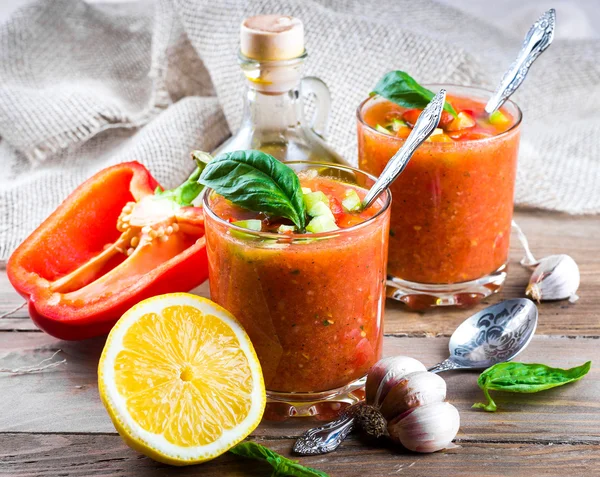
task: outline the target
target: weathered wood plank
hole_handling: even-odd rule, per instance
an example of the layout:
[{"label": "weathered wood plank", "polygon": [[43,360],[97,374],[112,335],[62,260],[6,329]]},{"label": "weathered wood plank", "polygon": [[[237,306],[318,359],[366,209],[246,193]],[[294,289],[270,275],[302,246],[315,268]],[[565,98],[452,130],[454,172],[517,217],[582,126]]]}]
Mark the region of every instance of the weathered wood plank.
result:
[{"label": "weathered wood plank", "polygon": [[[0,432],[70,432],[109,433],[115,431],[98,397],[96,365],[103,346],[103,338],[81,342],[60,342],[42,333],[0,333],[0,366],[11,368],[32,365],[50,356],[58,349],[63,350],[55,359],[67,359],[66,364],[43,373],[15,376],[0,374],[0,401],[7,412],[0,413]],[[578,383],[537,394],[521,395],[496,394],[500,411],[494,414],[471,409],[471,405],[483,397],[476,384],[477,373],[457,372],[444,374],[448,387],[448,398],[461,412],[462,423],[460,437],[463,441],[528,441],[539,439],[555,442],[600,442],[600,368],[593,368],[587,377]],[[544,362],[551,365],[570,367],[588,360],[600,362],[600,340],[585,338],[570,339],[538,336],[522,356],[523,361]],[[434,338],[386,337],[384,351],[386,355],[403,354],[415,357],[429,367],[447,356],[447,338]],[[297,436],[313,423],[309,420],[293,419],[285,423],[263,423],[254,433],[258,436]]]},{"label": "weathered wood plank", "polygon": [[[600,336],[600,321],[597,316],[597,311],[600,307],[600,219],[594,216],[577,217],[538,211],[518,211],[515,217],[528,236],[535,255],[539,257],[559,253],[568,253],[577,261],[581,269],[582,280],[579,292],[580,300],[573,304],[566,302],[545,303],[540,306],[540,321],[537,334],[580,336]],[[518,264],[523,254],[517,239],[513,234],[510,269],[506,285],[501,292],[473,310],[439,309],[423,313],[411,312],[402,304],[388,300],[386,314],[386,333],[425,336],[441,334],[447,336],[472,312],[494,302],[523,295],[530,273]],[[0,271],[0,315],[23,303],[23,299],[12,289],[4,271]],[[37,330],[28,318],[27,308],[23,308],[13,315],[10,321],[0,320],[0,331],[27,330]],[[209,297],[208,283],[194,290],[200,295]]]},{"label": "weathered wood plank", "polygon": [[26,317],[24,318],[7,318],[0,319],[0,332],[9,331],[14,332],[25,331],[42,332],[35,325],[33,322]]},{"label": "weathered wood plank", "polygon": [[[406,475],[429,477],[433,475],[471,476],[520,476],[593,475],[600,465],[600,445],[536,444],[461,443],[460,447],[430,455],[413,454],[386,444],[364,443],[353,437],[332,455],[299,458],[301,464],[313,467],[335,476],[362,476]],[[216,477],[264,476],[271,474],[268,465],[227,454],[201,465],[182,468],[174,468],[153,461],[128,448],[118,436],[0,434],[0,474],[23,477],[36,475],[51,476],[74,476],[120,475],[149,477],[166,475]],[[289,439],[260,439],[260,443],[288,457],[293,441]]]},{"label": "weathered wood plank", "polygon": [[[25,299],[18,294],[13,288],[8,279],[5,269],[0,268],[0,315],[12,311],[17,307],[24,303]],[[11,318],[28,318],[28,312],[26,307],[25,307],[11,314]],[[4,320],[0,319],[0,323]]]}]

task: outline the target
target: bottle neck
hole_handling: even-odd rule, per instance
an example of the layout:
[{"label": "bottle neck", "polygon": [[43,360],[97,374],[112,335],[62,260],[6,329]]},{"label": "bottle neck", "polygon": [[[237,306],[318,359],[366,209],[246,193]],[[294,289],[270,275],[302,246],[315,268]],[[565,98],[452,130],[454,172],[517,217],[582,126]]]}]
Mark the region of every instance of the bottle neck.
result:
[{"label": "bottle neck", "polygon": [[269,61],[261,62],[248,59],[240,55],[241,66],[247,81],[247,88],[244,109],[243,126],[250,126],[255,130],[272,131],[293,129],[301,126],[303,122],[303,105],[300,93],[300,84],[304,59],[306,54],[293,60],[279,61]]},{"label": "bottle neck", "polygon": [[297,87],[302,75],[303,63],[307,56],[306,52],[299,57],[288,60],[274,61],[260,61],[251,59],[246,57],[240,53],[239,56],[240,65],[247,81],[248,87],[266,94],[281,94]]}]

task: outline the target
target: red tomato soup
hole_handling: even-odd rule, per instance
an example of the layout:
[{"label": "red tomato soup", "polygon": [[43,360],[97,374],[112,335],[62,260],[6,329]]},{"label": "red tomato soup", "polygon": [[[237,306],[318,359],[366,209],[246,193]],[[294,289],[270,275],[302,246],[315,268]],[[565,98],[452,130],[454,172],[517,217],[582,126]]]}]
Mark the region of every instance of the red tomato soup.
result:
[{"label": "red tomato soup", "polygon": [[[390,226],[388,273],[396,278],[423,284],[452,284],[481,278],[502,268],[507,262],[513,205],[521,113],[514,103],[509,103],[490,119],[484,111],[486,92],[471,88],[449,87],[448,100],[459,114],[457,118],[444,111],[439,128],[416,152],[404,171],[391,186],[393,201]],[[410,110],[376,96],[364,102],[358,112],[359,167],[374,175],[379,175],[389,160],[402,145],[421,110]]]},{"label": "red tomato soup", "polygon": [[[211,190],[205,195],[206,236],[209,265],[211,298],[228,310],[240,321],[251,338],[261,363],[267,389],[276,392],[319,392],[342,387],[362,377],[381,356],[386,264],[389,230],[389,193],[364,212],[354,214],[346,213],[340,205],[348,189],[354,189],[362,199],[367,191],[357,186],[329,177],[317,176],[316,171],[299,172],[301,185],[315,191],[322,191],[328,197],[338,230],[316,234],[273,234],[284,221],[240,208]],[[230,222],[248,219],[262,219],[262,231],[245,230],[232,226]]]}]

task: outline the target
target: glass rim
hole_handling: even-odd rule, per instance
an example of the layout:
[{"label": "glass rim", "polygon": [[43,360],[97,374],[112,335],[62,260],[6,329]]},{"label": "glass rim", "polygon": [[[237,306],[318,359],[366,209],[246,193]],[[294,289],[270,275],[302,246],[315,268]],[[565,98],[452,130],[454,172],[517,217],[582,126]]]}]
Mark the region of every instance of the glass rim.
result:
[{"label": "glass rim", "polygon": [[[503,105],[508,104],[512,105],[516,110],[518,114],[517,121],[508,129],[500,133],[489,137],[449,142],[429,142],[423,143],[420,147],[427,145],[432,145],[446,147],[458,143],[472,143],[489,141],[494,139],[503,137],[519,127],[522,121],[523,115],[519,106],[511,99],[507,99]],[[364,119],[362,114],[362,110],[365,104],[369,101],[382,96],[374,95],[367,98],[360,103],[356,111],[358,121],[365,126],[372,132],[385,137],[404,142],[405,138],[398,137],[389,135],[379,131],[367,123]],[[461,88],[486,93],[492,95],[493,91],[483,88],[475,86],[469,86],[453,84],[433,83],[423,85],[429,87],[441,87],[448,88],[451,93],[452,88]]]},{"label": "glass rim", "polygon": [[[282,234],[274,232],[269,232],[255,231],[245,228],[237,226],[220,217],[210,208],[209,199],[210,194],[215,191],[211,188],[207,187],[203,193],[202,202],[203,208],[210,217],[217,222],[228,227],[229,229],[259,238],[277,239],[281,244],[291,244],[298,240],[314,239],[319,238],[327,238],[353,232],[359,229],[367,227],[387,211],[390,207],[392,200],[390,188],[385,189],[384,193],[385,197],[381,200],[381,196],[376,199],[385,201],[382,206],[375,214],[364,221],[346,228],[341,228],[327,232],[294,234]],[[292,164],[331,168],[362,174],[372,180],[377,181],[376,177],[360,169],[349,166],[330,163],[326,163],[306,161],[286,161],[286,165]]]}]

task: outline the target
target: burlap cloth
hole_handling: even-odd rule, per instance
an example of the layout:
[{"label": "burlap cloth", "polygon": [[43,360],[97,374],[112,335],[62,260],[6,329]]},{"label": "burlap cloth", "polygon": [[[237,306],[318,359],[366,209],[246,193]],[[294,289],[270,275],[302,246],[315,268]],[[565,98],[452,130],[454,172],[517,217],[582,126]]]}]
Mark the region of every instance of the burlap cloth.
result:
[{"label": "burlap cloth", "polygon": [[[117,162],[137,160],[148,166],[159,182],[168,187],[180,183],[193,167],[188,154],[191,149],[212,150],[236,128],[241,116],[243,80],[236,60],[239,24],[244,17],[261,13],[284,13],[298,16],[305,22],[308,56],[305,73],[320,76],[330,87],[333,99],[329,138],[335,149],[352,161],[356,160],[355,109],[385,71],[402,68],[422,82],[445,82],[493,88],[519,48],[525,31],[502,31],[451,8],[426,0],[247,0],[159,0],[156,4],[90,5],[78,0],[45,0],[22,9],[0,28],[0,263],[5,262],[11,251],[82,181],[100,169]],[[534,65],[526,82],[514,98],[525,111],[516,194],[516,204],[579,214],[600,212],[600,45],[597,40],[557,41]]]}]

